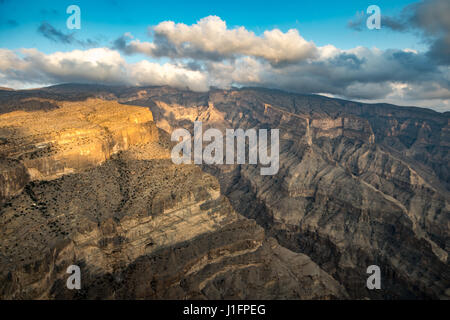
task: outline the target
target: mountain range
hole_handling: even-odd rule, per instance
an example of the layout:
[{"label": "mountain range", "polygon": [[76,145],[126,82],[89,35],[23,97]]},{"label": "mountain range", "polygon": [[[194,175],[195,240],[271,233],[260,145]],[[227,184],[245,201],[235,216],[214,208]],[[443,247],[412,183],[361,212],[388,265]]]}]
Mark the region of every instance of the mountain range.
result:
[{"label": "mountain range", "polygon": [[[303,95],[262,88],[211,89],[207,92],[196,92],[164,86],[140,87],[65,84],[38,89],[22,90],[0,89],[0,299],[388,299],[450,299],[450,112],[440,113],[429,109],[381,104],[367,104],[315,95]],[[204,128],[280,129],[280,169],[276,175],[260,176],[260,165],[244,164],[203,165],[173,164],[169,153],[173,145],[170,136],[174,129],[184,128],[192,132],[195,121],[202,121]],[[71,265],[81,266],[82,286],[80,290],[68,290],[66,268]],[[366,285],[367,267],[377,265],[381,270],[381,290],[369,290]]]}]

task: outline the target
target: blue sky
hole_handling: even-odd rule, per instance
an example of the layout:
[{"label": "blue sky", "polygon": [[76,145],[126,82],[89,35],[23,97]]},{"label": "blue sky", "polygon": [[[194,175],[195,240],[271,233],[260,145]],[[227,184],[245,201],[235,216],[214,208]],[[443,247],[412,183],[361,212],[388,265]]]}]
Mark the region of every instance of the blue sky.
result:
[{"label": "blue sky", "polygon": [[353,18],[357,12],[365,11],[370,4],[377,4],[381,9],[383,14],[394,15],[399,13],[404,6],[413,2],[404,0],[340,1],[253,1],[238,1],[234,0],[218,1],[117,1],[110,0],[95,1],[12,1],[4,0],[0,15],[2,21],[12,20],[17,22],[17,25],[3,23],[0,28],[0,42],[2,47],[12,48],[33,47],[47,53],[57,50],[72,50],[76,45],[58,44],[36,34],[36,30],[42,21],[47,21],[57,29],[66,30],[66,8],[73,3],[81,7],[82,21],[82,29],[72,31],[81,39],[98,39],[101,44],[107,45],[125,32],[130,32],[138,38],[148,39],[147,27],[166,20],[184,23],[190,25],[202,18],[211,15],[217,15],[227,22],[228,27],[243,26],[259,35],[265,30],[277,28],[284,31],[295,27],[305,39],[314,41],[318,45],[332,44],[342,49],[347,49],[358,46],[375,47],[382,49],[395,48],[408,48],[420,50],[425,47],[414,34],[395,33],[387,29],[357,32],[347,27],[347,22]]},{"label": "blue sky", "polygon": [[[262,86],[303,93],[312,93],[368,102],[382,102],[429,107],[438,110],[450,110],[450,28],[449,23],[450,1],[446,0],[294,1],[290,0],[266,1],[170,1],[124,1],[114,0],[92,1],[22,1],[0,0],[0,85],[19,89],[68,82],[78,82],[133,85],[168,85],[202,91],[210,87],[251,86]],[[366,12],[369,5],[377,5],[381,10],[381,30],[369,30],[364,23],[369,16]],[[68,30],[66,8],[71,5],[78,5],[81,10],[81,30]]]}]

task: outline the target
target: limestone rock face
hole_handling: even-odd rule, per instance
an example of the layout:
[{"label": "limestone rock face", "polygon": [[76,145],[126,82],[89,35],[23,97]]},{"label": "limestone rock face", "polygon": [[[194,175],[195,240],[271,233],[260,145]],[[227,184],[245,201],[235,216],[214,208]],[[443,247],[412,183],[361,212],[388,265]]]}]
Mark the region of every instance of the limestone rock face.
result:
[{"label": "limestone rock face", "polygon": [[[42,148],[34,163],[20,157],[3,165],[2,173],[6,181],[17,182],[20,188],[9,182],[4,202],[0,210],[0,299],[182,299],[191,298],[212,299],[279,299],[283,298],[310,299],[336,299],[348,297],[347,290],[307,256],[281,247],[274,238],[267,237],[261,226],[235,212],[229,201],[221,192],[217,179],[194,165],[176,165],[171,162],[166,133],[156,133],[148,108],[123,106],[101,100],[89,100],[84,102],[60,103],[62,108],[46,113],[46,130],[41,129],[32,119],[40,117],[18,112],[3,114],[2,119],[13,119],[15,133],[27,130],[30,134],[13,140],[11,135],[7,137],[12,150],[8,155],[12,157],[23,150],[35,150],[36,144],[52,142],[52,148]],[[81,290],[67,290],[67,267],[77,264],[81,270]],[[53,168],[71,156],[79,158],[72,171]],[[31,169],[38,171],[30,180],[21,176],[22,171],[25,176]],[[67,119],[60,114],[71,110],[73,116]],[[47,163],[47,172],[38,165],[39,161]],[[19,124],[30,123],[24,129]]]},{"label": "limestone rock face", "polygon": [[[305,298],[332,299],[348,297],[345,289],[306,256],[281,247],[274,239],[266,237],[263,229],[254,222],[236,214],[226,198],[221,194],[217,180],[194,166],[176,166],[167,159],[150,159],[160,146],[150,142],[147,146],[140,146],[136,157],[134,148],[119,154],[98,167],[49,181],[31,182],[24,192],[14,198],[2,210],[0,217],[0,229],[4,237],[1,244],[0,297],[8,299],[48,298],[119,299],[253,298]],[[82,291],[73,291],[66,289],[67,267],[73,264],[80,266],[82,273]],[[143,149],[148,150],[147,159],[143,160]]]},{"label": "limestone rock face", "polygon": [[[216,90],[199,93],[165,87],[130,88],[81,85],[63,85],[37,90],[0,92],[0,120],[36,112],[55,115],[66,107],[97,100],[128,110],[152,111],[153,118],[138,124],[123,115],[126,128],[117,123],[105,125],[100,110],[78,117],[83,138],[79,140],[71,131],[61,148],[39,148],[42,152],[30,158],[25,150],[35,150],[40,143],[55,140],[34,134],[25,135],[26,139],[14,140],[8,120],[3,121],[0,149],[9,158],[3,160],[0,178],[1,195],[6,199],[0,210],[0,298],[217,298],[385,299],[414,298],[449,299],[450,282],[450,113],[380,104],[370,105],[310,95],[299,95],[264,89]],[[192,130],[194,121],[203,121],[203,128],[271,128],[280,130],[280,171],[274,176],[260,176],[260,165],[215,165],[207,166],[175,165],[169,160],[171,143],[167,137],[173,129],[183,127]],[[76,263],[84,271],[83,290],[67,291],[65,267]],[[381,268],[381,290],[366,289],[367,269],[372,264]],[[103,158],[68,151],[75,145],[87,146],[97,143],[102,144]],[[30,132],[26,126],[15,125],[15,132]],[[66,164],[68,158],[77,158],[78,166]],[[97,136],[108,137],[106,145],[96,141]],[[18,103],[7,103],[11,101],[26,101],[23,111]]]},{"label": "limestone rock face", "polygon": [[129,146],[158,140],[157,131],[153,122],[152,113],[146,109],[130,106],[122,105],[115,102],[96,99],[90,99],[82,102],[60,102],[58,108],[50,111],[16,111],[0,115],[0,135],[2,139],[0,146],[0,154],[3,158],[17,160],[22,165],[17,165],[15,170],[11,171],[5,163],[0,193],[3,197],[13,195],[20,191],[28,179],[22,178],[12,179],[7,177],[12,174],[25,176],[20,170],[21,166],[25,167],[30,180],[44,180],[53,179],[63,174],[75,172],[101,164],[112,155],[121,150],[126,150]]},{"label": "limestone rock face", "polygon": [[[449,114],[440,114],[430,110],[382,105],[367,105],[315,96],[293,95],[271,90],[257,89],[211,91],[207,99],[201,94],[170,94],[127,102],[142,105],[158,105],[160,100],[175,105],[172,109],[166,106],[164,110],[173,110],[187,118],[186,114],[196,115],[208,105],[213,105],[223,116],[219,127],[238,128],[280,128],[280,170],[275,176],[261,176],[259,167],[248,165],[231,166],[227,165],[203,167],[218,178],[223,191],[238,212],[255,220],[284,246],[294,251],[305,253],[347,288],[352,298],[445,298],[450,284],[449,252],[450,242],[449,143]],[[367,267],[372,264],[379,265],[383,275],[383,291],[369,291],[365,286]],[[158,125],[168,122],[173,128],[181,126],[191,130],[192,125],[169,116],[170,112],[164,111],[155,120]],[[189,101],[182,112],[178,107]]]},{"label": "limestone rock face", "polygon": [[26,169],[22,163],[18,160],[2,158],[0,161],[0,203],[5,199],[9,198],[18,194],[23,190],[24,186],[28,183],[29,179],[29,175]]}]

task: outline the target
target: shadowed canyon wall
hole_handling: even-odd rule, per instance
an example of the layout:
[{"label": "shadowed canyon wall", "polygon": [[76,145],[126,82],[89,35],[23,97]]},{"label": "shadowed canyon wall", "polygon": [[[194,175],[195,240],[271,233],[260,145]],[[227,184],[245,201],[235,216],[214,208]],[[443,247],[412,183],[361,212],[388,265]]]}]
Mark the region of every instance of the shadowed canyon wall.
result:
[{"label": "shadowed canyon wall", "polygon": [[[80,85],[64,85],[20,92],[6,91],[0,95],[0,151],[1,155],[0,196],[4,199],[0,213],[0,226],[3,236],[0,247],[2,298],[203,298],[386,299],[415,298],[449,299],[450,295],[449,239],[450,213],[449,153],[450,147],[450,113],[381,104],[371,105],[311,95],[299,95],[264,89],[212,90],[204,94],[164,87],[129,88]],[[205,128],[280,129],[280,171],[274,176],[260,176],[260,165],[213,165],[209,166],[173,165],[170,159],[170,132],[179,126],[192,130],[194,121],[202,121]],[[84,271],[83,289],[79,291],[67,291],[65,267],[77,263]],[[368,290],[366,268],[373,264],[381,266],[382,290]]]}]

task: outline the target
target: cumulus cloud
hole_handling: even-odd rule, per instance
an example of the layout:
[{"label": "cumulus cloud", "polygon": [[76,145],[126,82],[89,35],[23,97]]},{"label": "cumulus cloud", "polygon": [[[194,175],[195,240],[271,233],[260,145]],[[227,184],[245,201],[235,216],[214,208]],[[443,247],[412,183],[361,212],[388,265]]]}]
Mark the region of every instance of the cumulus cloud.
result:
[{"label": "cumulus cloud", "polygon": [[125,35],[115,41],[115,48],[119,49],[128,54],[135,53],[143,53],[154,57],[167,56],[174,58],[186,58],[203,59],[219,61],[225,59],[236,58],[240,56],[251,56],[264,59],[274,64],[304,60],[316,56],[317,49],[314,43],[306,41],[295,28],[284,33],[277,29],[265,31],[262,36],[258,36],[242,27],[228,29],[225,21],[216,16],[208,16],[189,26],[185,24],[166,21],[160,23],[152,29],[154,36],[154,42],[141,42],[135,39],[128,44],[126,40],[130,37]]},{"label": "cumulus cloud", "polygon": [[[382,28],[388,28],[394,31],[401,32],[413,32],[422,37],[425,42],[429,44],[428,56],[437,63],[444,65],[450,65],[450,21],[449,17],[450,7],[450,1],[446,0],[424,0],[406,6],[397,16],[382,16],[381,21]],[[349,21],[348,26],[354,30],[361,31],[365,28],[365,20],[364,13],[358,13],[353,20]]]},{"label": "cumulus cloud", "polygon": [[404,8],[399,17],[389,17],[388,20],[395,23],[386,25],[394,30],[401,31],[411,31],[418,32],[430,46],[428,53],[429,56],[440,64],[450,65],[450,21],[449,17],[450,7],[450,1],[446,0],[425,0],[420,2],[414,3]]},{"label": "cumulus cloud", "polygon": [[[318,46],[304,39],[297,30],[290,30],[284,33],[276,29],[257,35],[242,27],[230,28],[219,17],[209,16],[190,26],[169,21],[162,22],[151,29],[154,41],[142,42],[129,33],[124,34],[112,43],[112,48],[98,48],[45,54],[35,49],[27,49],[17,52],[0,48],[0,85],[17,87],[17,84],[47,84],[65,82],[75,82],[136,85],[167,85],[199,91],[206,91],[211,86],[226,88],[233,86],[261,86],[303,93],[319,93],[349,99],[390,102],[405,105],[421,105],[443,110],[449,110],[450,67],[438,61],[430,52],[439,42],[432,42],[429,52],[419,52],[408,49],[381,50],[374,48],[357,47],[349,50],[342,50],[332,45]],[[124,56],[137,53],[148,55],[151,61],[145,59],[134,63],[127,62]],[[438,35],[441,29],[442,22],[430,27],[428,33]],[[49,29],[47,33],[63,42],[67,34],[60,34]]]},{"label": "cumulus cloud", "polygon": [[22,57],[9,49],[0,49],[0,83],[16,83],[29,84],[75,82],[90,83],[137,85],[168,85],[176,87],[188,88],[199,91],[208,90],[209,86],[205,75],[197,71],[193,71],[178,65],[167,63],[162,65],[146,61],[130,64],[125,61],[119,52],[106,48],[96,48],[85,50],[75,50],[68,52],[56,52],[48,55],[33,49],[25,49],[21,50]]},{"label": "cumulus cloud", "polygon": [[208,76],[204,73],[194,70],[190,70],[185,67],[168,63],[161,65],[157,63],[152,63],[145,60],[132,65],[128,68],[130,81],[131,82],[138,85],[162,85],[160,84],[168,85],[180,88],[187,88],[194,91],[205,91],[209,90]]},{"label": "cumulus cloud", "polygon": [[[249,57],[238,59],[232,62],[210,62],[206,64],[206,69],[210,76],[210,82],[222,87],[228,84],[236,84],[254,86],[262,86],[303,93],[325,93],[344,98],[362,100],[372,100],[399,101],[403,99],[405,104],[414,105],[414,99],[428,100],[429,107],[437,107],[445,105],[444,101],[448,99],[449,77],[449,68],[432,64],[426,55],[410,51],[369,49],[361,47],[348,50],[340,50],[331,46],[323,49],[318,59],[275,68],[270,63]],[[403,86],[402,90],[398,89]]]},{"label": "cumulus cloud", "polygon": [[[116,39],[113,43],[112,49],[115,49],[120,51],[127,55],[135,54],[140,53],[150,56],[158,56],[154,53],[157,51],[157,47],[154,43],[146,42],[140,42],[140,40],[133,40],[129,42],[130,39],[134,39],[134,37],[131,33],[127,32],[120,37]],[[159,56],[163,56],[161,53]]]}]

